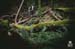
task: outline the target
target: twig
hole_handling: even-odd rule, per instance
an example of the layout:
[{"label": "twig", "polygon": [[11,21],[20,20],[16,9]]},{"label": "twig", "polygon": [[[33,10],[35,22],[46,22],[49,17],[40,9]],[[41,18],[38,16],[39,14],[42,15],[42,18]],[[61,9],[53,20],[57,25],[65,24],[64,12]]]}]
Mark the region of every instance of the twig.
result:
[{"label": "twig", "polygon": [[20,4],[19,8],[15,17],[15,23],[17,23],[17,18],[20,11],[24,2],[24,0],[22,0],[21,4]]},{"label": "twig", "polygon": [[62,20],[58,18],[55,14],[55,12],[50,9],[49,10],[49,11],[53,16],[55,18],[58,20]]},{"label": "twig", "polygon": [[31,18],[27,18],[27,19],[22,20],[16,23],[19,24],[23,22],[27,21]]},{"label": "twig", "polygon": [[50,14],[51,12],[51,14],[55,19],[60,20],[62,19],[59,19],[63,17],[58,14],[56,17],[55,13],[56,15],[57,13],[56,14],[53,10],[52,12],[52,8],[48,8],[47,10],[42,13],[43,15],[49,12]]}]

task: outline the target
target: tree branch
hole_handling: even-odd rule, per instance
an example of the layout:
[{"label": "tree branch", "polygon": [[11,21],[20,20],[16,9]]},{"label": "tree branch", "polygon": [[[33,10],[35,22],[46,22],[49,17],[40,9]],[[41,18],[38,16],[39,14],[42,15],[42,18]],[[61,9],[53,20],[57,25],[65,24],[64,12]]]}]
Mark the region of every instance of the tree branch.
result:
[{"label": "tree branch", "polygon": [[20,11],[24,2],[24,0],[22,0],[21,4],[20,4],[19,8],[15,17],[15,23],[17,23],[17,18]]}]

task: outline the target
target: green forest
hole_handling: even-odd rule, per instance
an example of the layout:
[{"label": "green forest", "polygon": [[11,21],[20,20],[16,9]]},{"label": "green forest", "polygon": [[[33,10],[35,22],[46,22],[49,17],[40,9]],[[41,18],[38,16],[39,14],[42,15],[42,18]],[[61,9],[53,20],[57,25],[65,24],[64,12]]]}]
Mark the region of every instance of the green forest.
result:
[{"label": "green forest", "polygon": [[[2,49],[74,49],[75,47],[75,41],[74,39],[75,35],[74,31],[75,33],[75,7],[74,7],[75,5],[74,0],[1,0],[0,3],[0,44],[1,42],[0,47]],[[69,41],[73,41],[71,42],[70,43],[74,42],[72,43],[74,44],[70,46],[72,47],[68,47]]]}]

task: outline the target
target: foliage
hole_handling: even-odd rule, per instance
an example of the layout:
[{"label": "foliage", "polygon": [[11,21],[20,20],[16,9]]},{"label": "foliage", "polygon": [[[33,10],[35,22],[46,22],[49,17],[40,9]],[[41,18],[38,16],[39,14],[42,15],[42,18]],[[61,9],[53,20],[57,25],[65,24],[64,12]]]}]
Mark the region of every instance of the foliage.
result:
[{"label": "foliage", "polygon": [[[65,35],[68,31],[67,26],[69,23],[67,22],[71,21],[67,18],[64,17],[68,17],[64,15],[66,14],[62,15],[62,14],[67,11],[71,9],[67,8],[62,8],[58,7],[58,6],[54,8],[49,6],[50,5],[44,6],[42,6],[42,2],[41,4],[42,0],[35,0],[37,1],[33,0],[32,1],[30,0],[25,0],[24,6],[27,8],[25,9],[26,8],[22,9],[22,12],[21,10],[17,17],[16,22],[17,23],[13,23],[16,21],[14,21],[15,17],[16,16],[12,14],[8,16],[11,16],[9,17],[10,21],[9,25],[10,29],[9,27],[9,32],[11,33],[15,32],[21,36],[19,37],[21,37],[26,41],[27,40],[28,41],[30,45],[48,45],[46,46],[42,49],[48,49],[46,48],[50,49],[50,47],[46,47],[49,46],[51,44],[56,44],[58,41],[63,40],[63,39]],[[30,5],[32,5],[36,6],[36,10],[32,11],[34,12],[34,15],[30,16],[32,15],[28,15],[29,13],[28,12],[28,8],[32,6]],[[8,27],[8,20],[2,20],[1,19],[0,24],[4,24],[3,25]],[[48,13],[50,12],[48,8],[50,8],[53,13]],[[57,16],[61,16],[62,18],[63,19],[60,18]],[[59,20],[55,18],[56,17],[58,17],[59,19]],[[52,0],[48,0],[49,2]],[[56,2],[59,0],[55,1]],[[24,11],[25,10],[27,11]],[[46,11],[48,12],[45,12]],[[61,12],[62,11],[64,12]]]},{"label": "foliage", "polygon": [[48,31],[44,32],[46,31],[42,32],[43,31],[39,32],[27,32],[26,30],[22,29],[18,29],[18,34],[24,39],[28,41],[30,42],[28,43],[36,44],[40,44],[38,43],[43,44],[49,43],[47,44],[53,43],[53,41],[57,41],[61,39],[63,39],[64,35],[66,32],[56,32],[52,31],[50,32]]}]

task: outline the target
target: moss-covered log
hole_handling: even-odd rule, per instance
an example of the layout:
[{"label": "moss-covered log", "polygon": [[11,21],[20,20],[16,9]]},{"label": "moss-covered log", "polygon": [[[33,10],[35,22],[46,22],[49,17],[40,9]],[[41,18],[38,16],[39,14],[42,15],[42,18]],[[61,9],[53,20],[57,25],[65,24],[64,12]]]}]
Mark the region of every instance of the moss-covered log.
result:
[{"label": "moss-covered log", "polygon": [[52,25],[57,26],[61,26],[65,25],[63,26],[68,25],[68,21],[70,20],[66,19],[63,19],[65,20],[55,21],[43,22],[36,24],[32,24],[31,26],[18,24],[14,24],[15,27],[19,29],[24,29],[29,31],[30,30],[33,28],[38,28],[39,27],[40,28],[46,26],[51,26]]},{"label": "moss-covered log", "polygon": [[75,8],[71,8],[63,7],[59,7],[57,8],[53,8],[56,9],[62,10],[66,12],[68,11],[75,10]]}]

